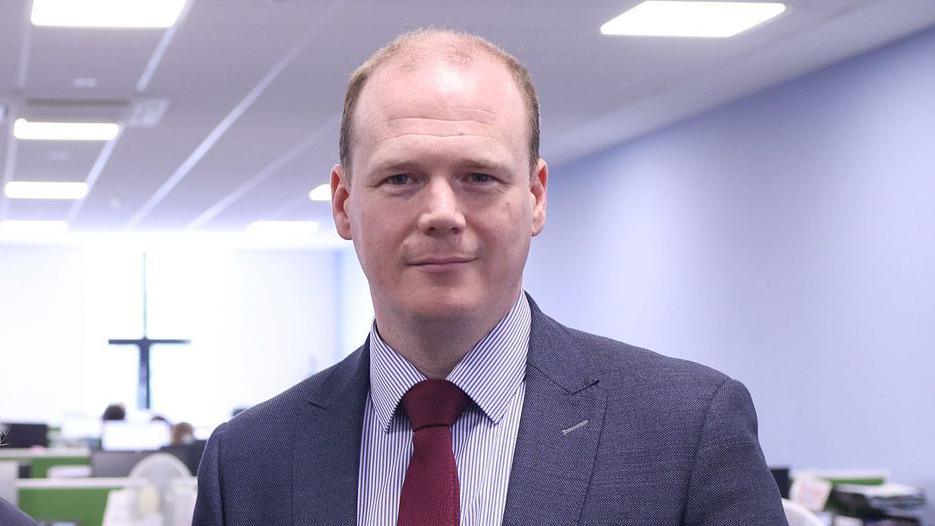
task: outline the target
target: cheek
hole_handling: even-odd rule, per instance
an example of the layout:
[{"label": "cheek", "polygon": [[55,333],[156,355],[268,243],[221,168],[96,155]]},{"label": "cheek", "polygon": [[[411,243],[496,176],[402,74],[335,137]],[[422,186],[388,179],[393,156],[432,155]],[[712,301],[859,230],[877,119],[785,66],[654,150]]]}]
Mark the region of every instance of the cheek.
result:
[{"label": "cheek", "polygon": [[391,266],[397,261],[398,251],[402,241],[400,237],[402,230],[391,215],[377,214],[362,214],[356,218],[352,228],[357,251],[363,265],[368,272],[379,272],[383,269]]},{"label": "cheek", "polygon": [[[527,251],[530,234],[531,216],[531,208],[524,200],[514,199],[505,201],[484,215],[484,228],[490,249],[497,252],[501,258],[510,260],[520,258]],[[507,264],[502,259],[500,264]]]}]

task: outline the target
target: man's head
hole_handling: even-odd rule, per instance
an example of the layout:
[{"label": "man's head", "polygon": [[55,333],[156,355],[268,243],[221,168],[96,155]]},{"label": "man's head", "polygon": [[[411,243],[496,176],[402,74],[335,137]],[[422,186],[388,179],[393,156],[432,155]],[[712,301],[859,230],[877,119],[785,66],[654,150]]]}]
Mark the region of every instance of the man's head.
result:
[{"label": "man's head", "polygon": [[111,404],[106,407],[102,415],[102,420],[107,421],[121,421],[126,419],[126,410],[123,404],[118,403],[114,404]]},{"label": "man's head", "polygon": [[432,56],[425,50],[433,41],[442,47],[433,50],[441,53],[453,63],[468,63],[480,55],[500,61],[510,72],[523,96],[528,121],[530,164],[533,168],[539,159],[540,126],[538,97],[528,71],[520,62],[497,46],[477,35],[447,30],[429,29],[419,29],[399,36],[375,53],[353,72],[346,90],[339,142],[340,163],[348,175],[351,169],[351,150],[353,145],[354,117],[357,102],[365,85],[376,70],[391,61],[401,62],[404,67],[415,68]]},{"label": "man's head", "polygon": [[510,56],[478,37],[445,31],[425,30],[402,36],[374,55],[352,78],[346,103],[341,148],[342,162],[332,170],[333,213],[339,235],[352,240],[369,283],[377,315],[414,319],[456,319],[482,313],[505,314],[521,290],[522,273],[532,237],[540,232],[545,222],[547,167],[538,156],[538,119],[534,91],[525,70]]}]

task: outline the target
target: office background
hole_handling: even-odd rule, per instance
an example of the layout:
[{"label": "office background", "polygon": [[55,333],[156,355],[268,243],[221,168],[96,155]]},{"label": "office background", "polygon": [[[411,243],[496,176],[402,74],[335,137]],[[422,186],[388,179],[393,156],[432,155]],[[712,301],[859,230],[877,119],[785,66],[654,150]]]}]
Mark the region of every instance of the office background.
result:
[{"label": "office background", "polygon": [[[761,442],[770,464],[807,468],[889,468],[894,480],[922,486],[935,496],[935,418],[935,131],[935,30],[930,28],[653,130],[552,164],[547,229],[533,244],[525,286],[545,312],[566,324],[718,368],[748,385],[759,412]],[[154,351],[154,411],[209,427],[225,419],[233,408],[255,404],[339,359],[362,343],[372,316],[365,283],[350,245],[326,242],[315,248],[239,248],[220,244],[167,241],[146,246],[151,334],[193,339],[192,346]],[[106,345],[106,338],[140,336],[142,245],[100,243],[60,246],[47,243],[3,242],[0,251],[0,420],[58,420],[77,414],[96,414],[114,400],[134,403],[135,352]]]}]

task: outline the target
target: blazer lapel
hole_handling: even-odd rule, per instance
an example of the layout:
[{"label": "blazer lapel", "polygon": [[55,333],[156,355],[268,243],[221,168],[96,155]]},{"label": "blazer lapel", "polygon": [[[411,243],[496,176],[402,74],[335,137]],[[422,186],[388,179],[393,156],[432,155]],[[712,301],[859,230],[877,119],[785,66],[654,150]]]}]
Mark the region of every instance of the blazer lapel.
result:
[{"label": "blazer lapel", "polygon": [[539,524],[573,524],[578,523],[590,482],[606,405],[606,398],[596,379],[586,371],[586,350],[570,347],[565,336],[566,329],[544,315],[530,298],[532,321],[524,403],[512,467],[503,525]]},{"label": "blazer lapel", "polygon": [[362,347],[334,368],[328,378],[323,380],[309,398],[307,406],[296,416],[300,421],[295,428],[293,462],[293,521],[295,525],[356,524],[360,445],[364,405],[369,392],[369,340]]}]

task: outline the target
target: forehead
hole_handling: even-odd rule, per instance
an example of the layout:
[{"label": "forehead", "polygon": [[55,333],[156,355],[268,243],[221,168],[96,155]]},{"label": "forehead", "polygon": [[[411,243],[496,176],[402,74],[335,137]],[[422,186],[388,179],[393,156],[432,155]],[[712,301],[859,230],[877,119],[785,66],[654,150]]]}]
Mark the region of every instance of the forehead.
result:
[{"label": "forehead", "polygon": [[436,57],[424,57],[416,63],[409,61],[392,61],[379,67],[368,80],[359,98],[354,116],[354,156],[370,154],[372,149],[397,137],[408,136],[440,137],[475,136],[497,141],[504,147],[526,156],[528,131],[524,100],[510,72],[502,62],[479,53],[471,61],[454,62]]}]

